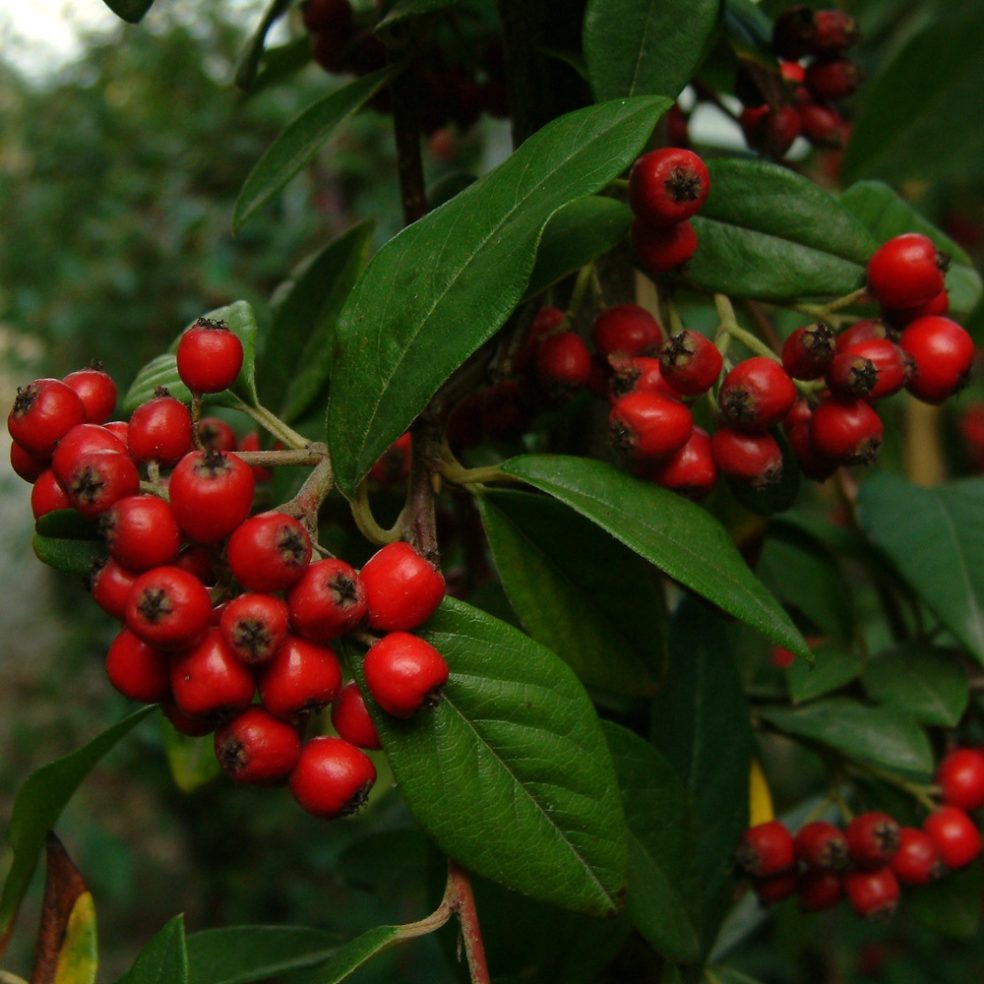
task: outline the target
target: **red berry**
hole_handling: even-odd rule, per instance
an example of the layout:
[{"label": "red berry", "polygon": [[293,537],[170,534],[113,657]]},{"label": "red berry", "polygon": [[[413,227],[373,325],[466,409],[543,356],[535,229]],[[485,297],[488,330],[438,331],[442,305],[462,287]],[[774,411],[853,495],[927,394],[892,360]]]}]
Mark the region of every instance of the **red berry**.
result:
[{"label": "red berry", "polygon": [[918,318],[934,315],[943,316],[947,315],[949,310],[949,296],[945,289],[924,304],[915,307],[903,309],[883,309],[883,317],[895,327],[902,328]]},{"label": "red berry", "polygon": [[128,450],[129,428],[129,424],[124,421],[109,421],[103,425],[105,429],[118,438]]},{"label": "red berry", "polygon": [[796,406],[802,408],[797,414],[795,406],[783,424],[791,448],[799,466],[804,475],[814,481],[823,482],[836,471],[838,464],[824,455],[815,447],[812,436],[813,426],[813,413],[806,401],[802,399]]},{"label": "red berry", "polygon": [[211,557],[207,548],[199,545],[190,545],[180,552],[172,565],[191,574],[207,585],[215,584],[216,578]]},{"label": "red berry", "polygon": [[773,667],[782,670],[788,669],[796,660],[795,654],[783,647],[775,645],[770,646],[770,661]]},{"label": "red berry", "polygon": [[852,60],[841,58],[815,60],[807,69],[805,84],[815,98],[820,101],[837,101],[847,98],[854,93],[860,82],[860,72],[857,65]]},{"label": "red berry", "polygon": [[249,593],[235,597],[224,606],[219,621],[220,629],[227,643],[238,658],[251,665],[269,663],[288,636],[288,609],[284,601],[269,594]]},{"label": "red berry", "polygon": [[233,333],[224,322],[200,318],[195,324],[184,332],[179,341],[176,354],[177,371],[182,381],[194,393],[217,393],[229,388],[236,380],[243,362],[243,346],[238,336]]},{"label": "red berry", "polygon": [[621,452],[638,459],[654,458],[672,454],[684,446],[692,433],[693,421],[690,409],[678,401],[665,397],[654,391],[633,392],[617,400],[614,404],[609,415],[609,429],[614,446]]},{"label": "red berry", "polygon": [[607,357],[612,371],[608,386],[608,399],[613,403],[623,396],[636,392],[652,391],[669,398],[678,399],[680,394],[669,385],[663,377],[659,359],[643,356],[630,357],[617,353]]},{"label": "red berry", "polygon": [[784,156],[799,135],[802,127],[799,112],[792,106],[781,107],[774,110],[765,106],[744,109],[740,117],[740,123],[748,145],[762,154],[778,159]]},{"label": "red berry", "polygon": [[109,510],[115,502],[127,496],[135,495],[139,489],[139,474],[131,458],[126,454],[105,450],[84,453],[79,455],[63,486],[73,507],[86,518],[93,518]]},{"label": "red berry", "polygon": [[783,460],[782,451],[776,440],[769,433],[751,434],[720,427],[711,437],[711,448],[715,464],[722,474],[733,480],[761,490],[774,486],[781,481],[783,472]]},{"label": "red berry", "polygon": [[340,737],[360,748],[377,750],[382,747],[378,734],[361,693],[354,682],[349,682],[340,692],[332,705],[331,716],[332,724]]},{"label": "red berry", "polygon": [[697,247],[697,238],[695,230],[689,220],[667,227],[652,226],[636,218],[632,225],[631,232],[632,242],[644,266],[650,273],[657,275],[680,267],[692,257]]},{"label": "red berry", "polygon": [[192,428],[190,412],[183,403],[161,391],[159,395],[137,407],[130,418],[127,443],[131,454],[138,463],[153,461],[165,467],[174,466],[192,447]]},{"label": "red berry", "polygon": [[176,558],[180,545],[180,531],[167,503],[153,495],[135,495],[118,500],[102,518],[100,527],[106,539],[110,555],[122,566],[130,571],[139,572],[171,563]]},{"label": "red berry", "polygon": [[782,421],[796,401],[796,388],[789,376],[779,363],[767,357],[760,356],[750,358],[738,364],[725,377],[717,396],[722,416],[729,425],[739,430],[755,432],[764,431]]},{"label": "red berry", "polygon": [[443,656],[431,645],[419,637],[406,632],[396,631],[388,634],[370,648],[366,655],[363,665],[366,685],[374,701],[386,712],[397,717],[408,718],[423,706],[433,706],[439,700],[440,690],[449,678],[449,668]]},{"label": "red berry", "polygon": [[818,912],[832,908],[840,901],[843,895],[843,887],[840,875],[830,870],[809,870],[799,877],[797,887],[800,909],[804,912]]},{"label": "red berry", "polygon": [[252,508],[254,489],[254,480],[250,468],[237,456],[215,451],[192,451],[180,460],[170,477],[169,485],[170,505],[179,526],[188,538],[199,543],[215,543],[227,536],[243,523]]},{"label": "red berry", "polygon": [[835,345],[835,349],[838,354],[849,350],[863,342],[871,340],[883,340],[887,338],[887,333],[884,322],[878,319],[866,319],[857,322],[837,335]]},{"label": "red berry", "polygon": [[211,616],[211,605],[208,592],[197,578],[173,566],[156,568],[141,575],[135,581],[127,600],[125,617],[128,628],[149,644],[170,649],[190,645],[207,629]]},{"label": "red berry", "polygon": [[877,868],[889,863],[898,849],[900,837],[900,829],[898,823],[890,816],[882,812],[874,811],[856,816],[848,825],[845,831],[845,835],[852,860],[860,867]]},{"label": "red berry", "polygon": [[32,454],[14,441],[11,445],[10,452],[10,461],[13,471],[26,482],[33,483],[50,467],[50,461],[48,456],[38,457]]},{"label": "red berry", "polygon": [[899,881],[907,885],[923,885],[937,879],[943,874],[944,870],[939,851],[933,839],[925,832],[916,828],[902,827],[900,833],[899,849],[891,861],[891,868]]},{"label": "red berry", "polygon": [[943,802],[960,808],[967,811],[973,811],[984,805],[984,753],[975,749],[965,748],[958,748],[946,756],[940,763],[936,773],[936,782],[941,788]]},{"label": "red berry", "polygon": [[[780,76],[784,82],[794,86],[801,86],[805,80],[805,68],[796,61],[784,60],[780,60],[779,64]],[[761,94],[759,94],[759,99],[761,98]]]},{"label": "red berry", "polygon": [[944,805],[925,819],[923,826],[938,848],[943,863],[949,870],[957,870],[968,865],[981,854],[982,844],[980,832],[966,812],[956,806]]},{"label": "red berry", "polygon": [[883,424],[876,412],[864,400],[846,401],[831,401],[823,401],[812,413],[811,435],[814,448],[820,455],[840,464],[866,464],[873,460],[882,444]]},{"label": "red berry", "polygon": [[795,852],[793,838],[787,828],[779,821],[772,820],[747,829],[743,835],[736,852],[736,862],[745,873],[754,878],[762,878],[786,872],[795,866]]},{"label": "red berry", "polygon": [[660,325],[646,309],[636,304],[623,304],[603,309],[597,316],[592,327],[592,338],[596,349],[602,356],[608,356],[616,352],[629,356],[644,355],[658,348],[664,339]]},{"label": "red berry", "polygon": [[684,221],[698,212],[706,200],[710,187],[710,179],[706,166],[701,158],[690,150],[670,147],[651,151],[638,158],[631,169],[629,180],[629,201],[632,209],[639,218],[654,226],[668,226]]},{"label": "red berry", "polygon": [[389,484],[406,479],[409,474],[411,458],[411,432],[406,432],[392,444],[374,464],[369,473],[369,478],[382,484]]},{"label": "red berry", "polygon": [[251,707],[238,715],[216,732],[214,742],[215,754],[223,770],[237,782],[261,785],[273,785],[287,780],[297,763],[301,750],[300,738],[294,727],[272,716],[259,707]]},{"label": "red berry", "polygon": [[931,403],[940,403],[963,386],[970,374],[975,350],[973,341],[968,333],[953,320],[936,316],[918,318],[903,330],[899,345],[914,361],[914,370],[906,385],[908,390],[919,399]]},{"label": "red berry", "polygon": [[[238,443],[238,450],[244,452],[261,451],[258,432],[253,431],[243,436]],[[251,470],[254,476],[255,482],[268,482],[272,479],[273,475],[270,469],[260,465],[252,465]]]},{"label": "red berry", "polygon": [[693,499],[699,499],[708,494],[717,482],[717,470],[713,456],[711,439],[707,432],[695,426],[690,437],[683,447],[663,461],[658,463],[645,474],[648,479],[663,487],[671,489]]},{"label": "red berry", "polygon": [[98,368],[87,368],[67,374],[63,381],[77,393],[84,405],[86,421],[96,424],[101,424],[109,420],[115,410],[117,398],[117,388],[111,376]]},{"label": "red berry", "polygon": [[245,710],[252,701],[256,687],[252,673],[231,651],[219,630],[213,627],[209,629],[200,641],[172,658],[170,673],[171,686],[174,699],[179,708],[189,715],[204,715]]},{"label": "red berry", "polygon": [[660,352],[660,364],[664,380],[676,393],[687,396],[697,396],[707,391],[717,380],[723,368],[723,361],[720,351],[712,342],[699,332],[683,329],[666,341]]},{"label": "red berry", "polygon": [[798,878],[794,872],[784,872],[784,873],[756,880],[752,886],[761,904],[768,906],[783,901],[793,895],[798,887]]},{"label": "red berry", "polygon": [[804,380],[814,380],[823,376],[827,370],[834,355],[834,336],[830,326],[821,321],[798,328],[788,336],[783,346],[782,361],[784,369],[793,379]]},{"label": "red berry", "polygon": [[138,575],[124,569],[114,560],[110,558],[98,564],[88,575],[87,584],[95,602],[106,612],[120,621],[125,619],[127,597]]},{"label": "red berry", "polygon": [[247,519],[231,534],[227,551],[229,565],[234,577],[249,591],[269,592],[287,589],[301,578],[310,563],[312,548],[310,537],[300,522],[284,513],[271,510]]},{"label": "red berry", "polygon": [[945,267],[946,261],[929,238],[921,234],[911,233],[894,237],[882,245],[872,256],[867,267],[867,287],[883,307],[893,309],[914,307],[927,303],[944,289],[944,279],[941,267]]},{"label": "red berry", "polygon": [[334,700],[342,684],[342,672],[337,658],[330,648],[289,635],[262,673],[259,685],[261,700],[268,711],[278,717],[291,718],[323,708]]},{"label": "red berry", "polygon": [[238,440],[234,430],[224,421],[216,417],[202,417],[198,424],[198,433],[203,449],[230,452],[237,450]]},{"label": "red berry", "polygon": [[845,353],[865,360],[873,367],[875,374],[875,381],[867,396],[868,401],[885,398],[899,391],[905,384],[911,373],[910,358],[896,345],[887,339],[871,339],[866,341],[861,341],[848,346]]},{"label": "red berry", "polygon": [[564,323],[567,317],[566,312],[556,307],[550,306],[545,306],[540,308],[534,316],[524,339],[515,358],[514,366],[517,373],[525,372],[536,353],[542,340],[551,334]]},{"label": "red berry", "polygon": [[796,857],[811,869],[834,871],[840,871],[847,867],[850,859],[848,845],[845,835],[838,827],[826,821],[814,821],[801,828],[795,836]]},{"label": "red berry", "polygon": [[36,380],[23,387],[18,387],[15,401],[8,417],[8,430],[14,441],[30,454],[40,458],[51,454],[57,442],[75,426],[85,422],[85,408],[77,393],[61,380],[45,378]]},{"label": "red berry", "polygon": [[35,482],[32,488],[30,500],[33,515],[36,520],[53,511],[72,508],[68,497],[57,480],[53,471],[49,469],[42,473]]},{"label": "red berry", "polygon": [[316,562],[308,567],[301,578],[290,590],[287,597],[291,623],[297,632],[311,640],[325,642],[351,631],[361,624],[367,613],[367,592],[363,580],[350,565],[338,559],[328,558]]},{"label": "red berry", "polygon": [[869,397],[878,381],[878,372],[873,362],[853,351],[838,353],[832,361],[826,375],[826,382],[832,394],[837,397],[848,400],[858,397]]},{"label": "red berry", "polygon": [[106,428],[97,424],[87,423],[73,427],[59,442],[51,458],[51,466],[60,483],[66,487],[69,483],[71,473],[82,454],[97,451],[112,451],[122,454],[127,454],[127,447],[119,438]]},{"label": "red berry", "polygon": [[875,870],[847,872],[844,877],[844,886],[852,906],[858,914],[867,919],[889,918],[895,912],[900,894],[899,884],[891,868],[883,867]]},{"label": "red berry", "polygon": [[811,102],[806,102],[797,106],[801,127],[802,135],[812,143],[821,147],[840,148],[844,144],[844,120],[838,112],[830,107]]},{"label": "red berry", "polygon": [[844,11],[833,9],[831,10],[819,10],[814,13],[814,32],[812,40],[812,53],[818,55],[839,52],[857,43],[860,37],[859,27],[855,19]]},{"label": "red berry", "polygon": [[297,764],[290,778],[290,789],[297,802],[307,812],[324,819],[331,819],[356,813],[363,805],[376,778],[376,770],[368,756],[344,739],[326,736],[315,738],[303,747]]},{"label": "red berry", "polygon": [[169,722],[179,733],[192,737],[201,737],[214,731],[216,721],[212,717],[189,714],[177,706],[171,698],[162,702],[162,711]]},{"label": "red berry", "polygon": [[369,627],[378,630],[407,630],[415,628],[427,621],[438,607],[445,594],[445,581],[441,571],[404,541],[388,544],[375,553],[362,568],[360,576],[365,592]]},{"label": "red berry", "polygon": [[586,383],[591,371],[591,355],[584,341],[575,332],[561,332],[543,339],[537,351],[536,360],[537,376],[542,385],[550,389],[566,390],[578,388]]},{"label": "red berry", "polygon": [[130,699],[146,703],[153,703],[168,697],[170,690],[168,656],[140,639],[125,627],[118,634],[109,648],[106,659],[106,670],[109,680],[118,691]]}]

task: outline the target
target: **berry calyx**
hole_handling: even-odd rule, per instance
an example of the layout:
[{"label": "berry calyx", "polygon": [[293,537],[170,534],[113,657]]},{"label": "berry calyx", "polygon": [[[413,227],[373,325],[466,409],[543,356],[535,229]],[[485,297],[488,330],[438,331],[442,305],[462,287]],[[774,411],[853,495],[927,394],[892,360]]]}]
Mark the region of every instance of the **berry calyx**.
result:
[{"label": "berry calyx", "polygon": [[613,403],[621,397],[636,392],[652,391],[673,399],[678,399],[680,394],[667,383],[663,376],[659,359],[643,356],[630,357],[617,353],[608,357],[611,373],[608,386],[608,399]]},{"label": "berry calyx", "polygon": [[63,486],[72,505],[83,517],[92,519],[108,511],[114,503],[125,497],[135,495],[139,489],[139,476],[136,466],[128,455],[112,451],[103,450],[84,453],[79,455]]},{"label": "berry calyx", "polygon": [[201,318],[182,334],[177,347],[176,360],[179,377],[193,393],[214,393],[223,391],[234,383],[240,371],[243,360],[243,347],[241,341],[224,322]]},{"label": "berry calyx", "polygon": [[236,528],[229,540],[227,550],[228,562],[233,575],[241,585],[250,591],[270,592],[288,589],[302,577],[310,562],[312,551],[310,536],[299,521],[281,512],[268,511],[249,518]]},{"label": "berry calyx", "polygon": [[795,850],[793,837],[788,830],[780,821],[773,820],[751,827],[745,831],[736,851],[736,862],[744,873],[754,878],[762,878],[786,872],[795,866]]},{"label": "berry calyx", "polygon": [[[897,392],[905,385],[911,374],[911,358],[892,342],[887,339],[874,338],[849,345],[843,354],[857,357],[869,363],[874,372],[875,380],[867,395],[867,400],[877,400],[890,396]],[[843,355],[837,355],[838,360]]]},{"label": "berry calyx", "polygon": [[281,599],[268,594],[248,593],[235,597],[223,607],[219,623],[220,630],[233,653],[244,662],[250,665],[269,663],[288,636],[288,607]]},{"label": "berry calyx", "polygon": [[629,201],[632,209],[639,218],[654,226],[668,226],[684,221],[698,212],[705,202],[710,189],[710,179],[706,166],[701,158],[690,150],[671,147],[651,151],[638,158],[631,169],[629,180]]},{"label": "berry calyx", "polygon": [[341,738],[324,736],[313,739],[304,746],[289,781],[291,791],[295,799],[305,811],[320,818],[331,819],[355,813],[363,806],[376,779],[376,770],[370,758],[353,745]]},{"label": "berry calyx", "polygon": [[386,712],[400,718],[410,717],[423,706],[434,706],[440,698],[440,690],[449,678],[449,668],[443,656],[431,645],[419,637],[403,631],[395,631],[388,634],[368,650],[363,666],[366,685],[374,701]]},{"label": "berry calyx", "polygon": [[297,764],[301,751],[300,737],[294,727],[274,717],[259,707],[251,707],[235,717],[216,732],[214,740],[215,755],[224,772],[237,782],[261,785],[271,785],[286,781]]},{"label": "berry calyx", "polygon": [[367,613],[367,593],[364,582],[351,566],[337,558],[327,558],[310,565],[290,590],[287,597],[291,624],[298,633],[311,640],[325,642],[351,631],[361,624]]},{"label": "berry calyx", "polygon": [[332,705],[331,714],[332,724],[340,737],[362,749],[379,750],[382,746],[379,736],[365,703],[363,696],[353,681],[342,688]]},{"label": "berry calyx", "polygon": [[794,379],[807,381],[822,378],[834,357],[834,335],[829,325],[821,321],[798,328],[788,336],[783,346],[782,361],[785,371]]},{"label": "berry calyx", "polygon": [[383,547],[366,562],[359,575],[365,591],[367,617],[369,628],[386,631],[414,629],[427,621],[437,608],[444,596],[446,587],[441,571],[405,542],[396,542]]},{"label": "berry calyx", "polygon": [[95,424],[87,423],[73,427],[59,442],[52,455],[51,466],[60,483],[64,486],[69,485],[71,473],[82,454],[97,451],[113,451],[123,454],[127,454],[127,447],[119,438],[106,428]]}]

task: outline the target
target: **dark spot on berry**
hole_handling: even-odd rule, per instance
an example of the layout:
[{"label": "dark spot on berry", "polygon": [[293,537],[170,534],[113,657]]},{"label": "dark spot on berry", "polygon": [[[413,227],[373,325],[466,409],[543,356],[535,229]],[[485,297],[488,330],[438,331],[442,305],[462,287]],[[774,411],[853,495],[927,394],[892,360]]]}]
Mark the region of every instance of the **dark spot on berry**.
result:
[{"label": "dark spot on berry", "polygon": [[822,321],[810,326],[804,332],[802,338],[803,345],[806,350],[819,359],[827,356],[834,351],[834,337],[831,327]]},{"label": "dark spot on berry", "polygon": [[700,177],[691,169],[679,166],[673,168],[669,176],[664,183],[670,197],[677,203],[697,200],[700,194],[702,185]]},{"label": "dark spot on berry", "polygon": [[720,396],[720,406],[723,413],[729,420],[741,423],[748,423],[755,420],[757,409],[754,400],[744,387],[738,387],[725,390]]},{"label": "dark spot on berry", "polygon": [[218,758],[224,770],[233,774],[237,774],[245,768],[248,763],[244,745],[239,739],[231,735],[226,735],[220,745],[218,751]]}]

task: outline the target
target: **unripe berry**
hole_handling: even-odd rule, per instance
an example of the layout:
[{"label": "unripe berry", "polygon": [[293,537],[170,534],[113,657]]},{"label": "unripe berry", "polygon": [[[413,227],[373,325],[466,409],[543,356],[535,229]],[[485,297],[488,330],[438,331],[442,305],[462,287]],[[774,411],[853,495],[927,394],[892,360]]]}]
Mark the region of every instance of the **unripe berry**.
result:
[{"label": "unripe berry", "polygon": [[179,341],[176,354],[177,371],[182,381],[194,393],[214,393],[223,391],[234,383],[241,368],[244,354],[241,340],[223,323],[200,318],[195,324],[184,332]]},{"label": "unripe berry", "polygon": [[603,309],[597,316],[592,326],[592,337],[596,350],[605,357],[617,352],[629,356],[644,355],[658,349],[663,339],[662,329],[656,319],[644,308],[635,304],[623,304]]},{"label": "unripe berry", "polygon": [[131,571],[138,572],[169,564],[176,558],[180,545],[180,531],[167,503],[153,495],[135,495],[118,500],[103,516],[100,522],[100,528],[106,540],[110,555],[123,567]]},{"label": "unripe berry", "polygon": [[900,894],[899,884],[892,870],[888,866],[877,869],[848,872],[844,877],[844,887],[852,906],[859,915],[867,919],[887,919],[895,912]]},{"label": "unripe berry", "polygon": [[106,670],[109,680],[118,691],[130,699],[146,703],[153,703],[164,699],[170,694],[169,665],[167,654],[148,645],[125,627],[118,634],[109,648],[106,659]]},{"label": "unripe berry", "polygon": [[692,151],[670,147],[652,151],[641,156],[633,165],[629,179],[629,201],[632,209],[639,218],[653,226],[668,226],[684,221],[698,212],[706,200],[710,187],[709,175],[703,160]]},{"label": "unripe berry", "polygon": [[199,543],[215,543],[232,533],[247,518],[253,502],[254,480],[250,468],[238,456],[212,451],[203,452],[193,451],[185,455],[176,466],[169,480],[170,507],[178,524],[187,537]]},{"label": "unripe berry", "polygon": [[788,336],[783,346],[782,355],[783,367],[791,378],[805,381],[817,379],[824,375],[834,356],[834,337],[830,326],[824,322],[820,321],[798,328]]},{"label": "unripe berry", "polygon": [[372,646],[367,653],[363,665],[366,685],[374,701],[386,712],[397,717],[408,718],[424,705],[433,706],[439,699],[441,689],[448,679],[449,668],[442,655],[431,645],[419,637],[406,632],[396,631],[388,634]]},{"label": "unripe berry", "polygon": [[980,832],[966,812],[955,806],[944,805],[926,818],[923,825],[925,831],[932,839],[936,845],[943,863],[949,870],[957,870],[970,864],[981,853],[982,843]]},{"label": "unripe berry", "polygon": [[838,464],[866,464],[873,460],[881,446],[883,425],[876,412],[864,400],[844,401],[823,401],[813,412],[811,430],[813,446],[820,455]]},{"label": "unripe berry", "polygon": [[974,811],[984,805],[984,753],[976,749],[958,748],[951,752],[940,762],[936,774],[936,783],[940,786],[943,802],[960,808],[967,811]]},{"label": "unripe berry", "polygon": [[931,403],[940,403],[961,388],[969,377],[975,350],[973,341],[968,333],[953,320],[937,316],[919,318],[907,326],[901,335],[900,346],[914,361],[914,369],[905,387],[918,399]]},{"label": "unripe berry", "polygon": [[191,644],[205,632],[211,617],[211,604],[208,593],[199,580],[190,574],[175,567],[166,566],[156,568],[141,575],[136,579],[127,599],[125,617],[128,628],[149,644],[168,649],[180,648]]},{"label": "unripe berry", "polygon": [[752,434],[721,427],[711,437],[711,447],[714,461],[720,473],[733,480],[760,490],[775,486],[781,481],[783,472],[783,459],[781,447],[769,433]]},{"label": "unripe berry", "polygon": [[272,716],[259,707],[251,707],[238,715],[216,732],[214,742],[216,757],[224,771],[237,782],[261,785],[273,785],[287,780],[297,763],[301,750],[300,738],[294,727]]},{"label": "unripe berry", "polygon": [[795,842],[797,858],[810,868],[819,870],[840,871],[847,867],[850,859],[847,840],[843,832],[833,824],[826,821],[814,821],[801,828],[796,835]]},{"label": "unripe berry", "polygon": [[184,712],[194,715],[208,715],[245,710],[252,701],[256,688],[252,673],[231,651],[219,630],[213,627],[209,629],[200,641],[172,658],[170,670],[171,687],[175,702]]},{"label": "unripe berry", "polygon": [[650,273],[656,275],[668,272],[681,266],[692,257],[698,246],[696,232],[689,220],[667,227],[652,226],[636,218],[631,229],[632,242],[643,265]]},{"label": "unripe berry", "polygon": [[718,394],[718,400],[722,416],[729,425],[739,430],[753,432],[764,431],[781,422],[796,401],[796,389],[791,379],[779,363],[769,358],[758,356],[745,360],[734,367],[725,377]]},{"label": "unripe berry", "polygon": [[666,341],[660,353],[660,364],[664,380],[678,395],[697,396],[707,391],[717,380],[723,368],[723,359],[719,350],[711,341],[699,332],[683,329]]},{"label": "unripe berry", "polygon": [[780,821],[772,820],[747,829],[744,833],[736,851],[736,862],[745,873],[754,878],[761,878],[786,872],[795,866],[795,851],[793,838],[786,827]]},{"label": "unripe berry", "polygon": [[138,463],[154,461],[165,467],[174,466],[192,447],[192,428],[190,412],[184,404],[167,394],[165,390],[159,390],[157,396],[137,407],[130,418],[127,443],[131,454]]},{"label": "unripe berry", "polygon": [[247,519],[233,532],[228,542],[227,557],[233,576],[249,591],[270,592],[287,589],[302,577],[310,562],[312,551],[310,536],[298,520],[278,511],[268,511]]},{"label": "unripe berry", "polygon": [[260,676],[259,687],[261,699],[265,708],[275,716],[288,719],[319,710],[332,702],[339,692],[342,682],[341,667],[332,649],[289,635]]},{"label": "unripe berry", "polygon": [[290,778],[290,789],[295,799],[305,811],[323,819],[331,819],[355,813],[362,807],[376,778],[376,769],[367,755],[344,739],[326,736],[313,739],[303,747],[297,764]]},{"label": "unripe berry", "polygon": [[92,367],[73,372],[64,377],[63,381],[79,395],[85,409],[86,421],[100,425],[110,419],[115,409],[117,398],[117,388],[111,376],[98,368]]},{"label": "unripe berry", "polygon": [[315,562],[307,568],[300,579],[290,590],[287,597],[291,623],[296,631],[306,638],[316,641],[326,642],[355,629],[365,618],[367,610],[367,592],[363,581],[351,566],[339,559],[329,558]]},{"label": "unripe berry", "polygon": [[8,430],[14,441],[30,454],[39,457],[50,455],[58,441],[71,429],[86,420],[84,405],[76,392],[62,381],[45,377],[18,389],[15,401],[8,417]]},{"label": "unripe berry", "polygon": [[900,829],[898,824],[893,818],[882,812],[874,811],[855,816],[844,831],[852,861],[859,866],[869,868],[878,868],[888,864],[898,849],[900,838]]},{"label": "unripe berry", "polygon": [[445,594],[445,579],[439,570],[404,541],[385,545],[366,562],[359,574],[365,591],[369,627],[378,630],[410,630],[425,623],[438,607]]},{"label": "unripe berry", "polygon": [[931,239],[921,234],[910,233],[897,236],[884,243],[872,256],[867,267],[867,287],[883,307],[893,309],[913,307],[927,303],[944,289],[943,271],[948,260],[938,252]]},{"label": "unripe berry", "polygon": [[250,665],[269,663],[288,636],[288,606],[280,599],[268,594],[248,593],[234,598],[223,607],[219,622],[220,630],[230,648],[239,659]]},{"label": "unripe berry", "polygon": [[938,848],[932,838],[925,832],[916,828],[902,827],[900,833],[899,847],[891,862],[891,868],[899,881],[907,885],[923,885],[937,879],[945,872]]},{"label": "unripe berry", "polygon": [[340,737],[362,749],[379,750],[382,746],[376,729],[365,703],[363,696],[354,682],[349,682],[340,692],[332,705],[331,716],[332,724]]}]

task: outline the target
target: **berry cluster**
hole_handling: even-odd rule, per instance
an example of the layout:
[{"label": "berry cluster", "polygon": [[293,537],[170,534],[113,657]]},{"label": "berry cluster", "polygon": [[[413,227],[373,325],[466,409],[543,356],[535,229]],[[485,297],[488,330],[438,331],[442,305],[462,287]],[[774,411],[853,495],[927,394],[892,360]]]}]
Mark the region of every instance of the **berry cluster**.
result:
[{"label": "berry cluster", "polygon": [[936,776],[943,803],[926,817],[921,828],[901,826],[887,813],[872,811],[854,817],[843,830],[826,820],[807,823],[794,835],[776,819],[750,828],[743,836],[735,855],[739,867],[752,881],[760,901],[768,905],[797,894],[802,911],[815,912],[833,908],[845,894],[858,915],[868,918],[890,917],[897,907],[902,885],[915,887],[929,883],[970,864],[982,853],[981,833],[968,813],[984,805],[984,753],[971,749],[956,749],[941,762]]},{"label": "berry cluster", "polygon": [[[445,595],[444,576],[406,543],[392,543],[379,550],[358,572],[337,557],[312,560],[314,515],[286,507],[253,515],[255,474],[235,449],[236,435],[224,421],[206,418],[195,434],[190,409],[163,390],[136,409],[128,422],[108,421],[116,405],[116,386],[104,371],[89,368],[60,380],[41,378],[20,389],[8,419],[15,470],[33,484],[32,504],[36,518],[56,509],[70,509],[96,523],[109,555],[92,570],[88,583],[96,604],[124,624],[106,654],[109,681],[128,699],[161,703],[176,729],[192,736],[215,732],[215,753],[224,771],[239,782],[265,785],[288,783],[295,798],[308,813],[327,818],[353,813],[363,802],[377,775],[372,761],[360,748],[379,749],[379,738],[356,684],[343,687],[342,667],[328,643],[365,627],[370,644],[363,663],[366,686],[377,706],[404,719],[436,699],[449,671],[439,652],[411,631],[429,618]],[[235,381],[243,360],[242,342],[224,324],[201,319],[181,336],[177,350],[177,372],[195,396],[223,391]],[[330,705],[337,737],[321,736],[302,741],[312,714]]]}]

